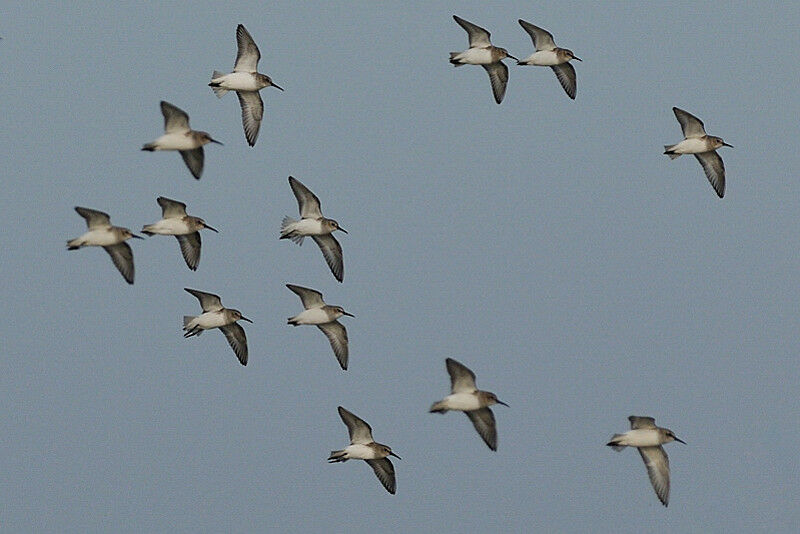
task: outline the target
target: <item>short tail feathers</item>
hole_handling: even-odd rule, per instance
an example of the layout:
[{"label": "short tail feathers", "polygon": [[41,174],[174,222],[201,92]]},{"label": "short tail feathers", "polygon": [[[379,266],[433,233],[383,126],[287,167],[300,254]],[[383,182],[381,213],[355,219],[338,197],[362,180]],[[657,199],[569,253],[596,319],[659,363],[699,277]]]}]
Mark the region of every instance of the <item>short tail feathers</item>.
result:
[{"label": "short tail feathers", "polygon": [[300,324],[293,318],[288,318],[287,320],[287,324],[294,326],[298,326]]},{"label": "short tail feathers", "polygon": [[80,248],[81,246],[79,239],[75,238],[77,239],[68,240],[67,243],[67,249],[70,250],[75,250]]},{"label": "short tail feathers", "polygon": [[677,145],[666,145],[664,146],[665,150],[664,154],[669,156],[671,158],[669,159],[674,159],[678,158],[682,154],[678,154],[671,152],[674,148]]},{"label": "short tail feathers", "polygon": [[281,234],[280,239],[291,239],[295,244],[302,245],[305,236],[299,235],[294,234],[292,229],[289,227],[298,221],[289,216],[285,216],[282,221],[281,230]]},{"label": "short tail feathers", "polygon": [[196,327],[192,329],[187,329],[188,325],[196,316],[183,316],[183,328],[185,332],[184,337],[189,337],[196,336],[200,335],[203,331],[202,329]]},{"label": "short tail feathers", "polygon": [[145,226],[144,226],[141,232],[149,236],[151,236],[156,234],[148,229],[152,228],[152,225],[147,225]]},{"label": "short tail feathers", "polygon": [[439,413],[444,414],[447,410],[444,406],[443,402],[439,401],[439,402],[434,403],[431,407],[429,411],[431,413]]},{"label": "short tail feathers", "polygon": [[152,143],[148,143],[143,146],[141,150],[144,151],[155,151],[156,149],[156,145]]},{"label": "short tail feathers", "polygon": [[219,82],[215,82],[214,80],[218,79],[224,76],[224,73],[214,70],[212,75],[212,79],[209,85],[212,89],[217,97],[220,98],[225,95],[228,91],[228,89],[223,88],[219,86]]},{"label": "short tail feathers", "polygon": [[459,52],[451,52],[450,55],[450,60],[449,58],[450,63],[457,67],[462,65],[464,64],[455,59],[453,59],[461,53]]},{"label": "short tail feathers", "polygon": [[348,460],[345,458],[346,450],[339,450],[337,451],[331,451],[328,461],[330,463],[343,462]]},{"label": "short tail feathers", "polygon": [[624,436],[621,434],[614,434],[610,440],[606,445],[612,447],[616,451],[621,451],[627,446],[623,445],[619,445],[619,440]]}]

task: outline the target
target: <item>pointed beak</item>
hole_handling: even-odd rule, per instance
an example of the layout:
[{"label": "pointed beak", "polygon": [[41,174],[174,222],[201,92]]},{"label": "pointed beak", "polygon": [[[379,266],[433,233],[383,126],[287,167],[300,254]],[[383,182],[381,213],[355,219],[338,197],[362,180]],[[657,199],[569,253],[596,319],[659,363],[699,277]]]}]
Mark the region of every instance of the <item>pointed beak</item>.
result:
[{"label": "pointed beak", "polygon": [[212,231],[216,233],[218,233],[220,232],[216,229],[212,227],[207,224],[204,223],[204,228]]},{"label": "pointed beak", "polygon": [[498,398],[497,403],[498,404],[502,405],[508,407],[509,407],[509,405],[502,401],[501,402]]},{"label": "pointed beak", "polygon": [[282,91],[283,91],[285,90],[281,87],[273,83],[272,86],[273,87]]},{"label": "pointed beak", "polygon": [[343,315],[344,315],[348,316],[356,318],[355,317],[354,315],[350,313],[345,311],[344,313],[343,311]]},{"label": "pointed beak", "polygon": [[344,229],[340,227],[337,229],[347,234],[350,233],[348,232]]},{"label": "pointed beak", "polygon": [[145,239],[143,237],[135,234],[131,234],[131,238],[141,239]]},{"label": "pointed beak", "polygon": [[211,142],[222,145],[223,147],[224,145],[223,143],[216,140],[212,138],[211,137],[210,142]]},{"label": "pointed beak", "polygon": [[675,436],[674,440],[683,444],[686,444],[686,442],[676,437]]},{"label": "pointed beak", "polygon": [[516,61],[519,61],[519,59],[509,54],[507,54],[507,57]]},{"label": "pointed beak", "polygon": [[731,145],[727,143],[723,142],[723,146],[727,146],[728,147],[733,148],[733,145]]},{"label": "pointed beak", "polygon": [[396,457],[396,458],[401,460],[402,458],[397,455],[393,452],[390,452],[389,455]]},{"label": "pointed beak", "polygon": [[245,317],[241,317],[241,319],[240,320],[249,322],[249,323],[253,324],[253,321]]},{"label": "pointed beak", "polygon": [[581,61],[582,63],[582,59],[579,58],[575,56],[573,56],[573,60],[574,59],[578,61]]}]

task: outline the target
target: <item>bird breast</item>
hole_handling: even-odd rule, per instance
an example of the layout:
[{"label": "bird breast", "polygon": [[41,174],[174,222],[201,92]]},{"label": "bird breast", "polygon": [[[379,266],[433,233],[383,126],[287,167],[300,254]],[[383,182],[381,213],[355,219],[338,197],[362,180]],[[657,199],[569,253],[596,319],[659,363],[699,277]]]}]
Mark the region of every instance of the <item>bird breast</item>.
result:
[{"label": "bird breast", "polygon": [[227,321],[223,310],[220,311],[208,312],[203,313],[195,319],[197,326],[205,330],[209,329],[218,328],[227,324],[231,321]]},{"label": "bird breast", "polygon": [[185,235],[194,232],[183,218],[170,218],[168,219],[163,219],[151,225],[145,226],[145,231],[161,235]]},{"label": "bird breast", "polygon": [[656,429],[638,429],[634,430],[631,430],[623,434],[619,442],[620,445],[623,445],[635,447],[645,447],[662,445],[663,441],[659,433]]},{"label": "bird breast", "polygon": [[554,66],[566,62],[559,58],[558,54],[553,50],[547,50],[545,51],[538,51],[527,58],[524,62],[529,65],[542,66]]},{"label": "bird breast", "polygon": [[351,444],[345,448],[347,459],[377,459],[385,457],[378,454],[374,448],[364,444]]},{"label": "bird breast", "polygon": [[712,149],[706,138],[687,138],[682,141],[673,147],[672,152],[679,154],[692,154],[708,152]]},{"label": "bird breast", "polygon": [[213,81],[220,83],[220,87],[230,90],[239,91],[257,91],[266,86],[260,83],[259,83],[257,78],[253,73],[247,72],[233,72]]},{"label": "bird breast", "polygon": [[471,48],[459,54],[453,58],[461,63],[477,65],[487,65],[495,63],[491,49],[487,48],[479,48]]},{"label": "bird breast", "polygon": [[445,405],[449,410],[468,411],[476,410],[482,407],[477,395],[470,393],[456,393],[448,396],[443,401]]},{"label": "bird breast", "polygon": [[305,310],[292,319],[299,324],[306,325],[317,325],[331,322],[331,319],[324,309],[320,308],[314,308]]}]

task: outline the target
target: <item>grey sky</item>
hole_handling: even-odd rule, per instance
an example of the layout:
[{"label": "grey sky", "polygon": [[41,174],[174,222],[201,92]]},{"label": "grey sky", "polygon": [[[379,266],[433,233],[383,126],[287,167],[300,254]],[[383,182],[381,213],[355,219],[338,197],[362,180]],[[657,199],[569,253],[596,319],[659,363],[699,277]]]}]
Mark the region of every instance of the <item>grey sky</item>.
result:
[{"label": "grey sky", "polygon": [[[207,3],[187,7],[7,5],[0,23],[0,70],[6,83],[0,144],[5,155],[0,238],[3,357],[0,361],[1,525],[10,531],[260,531],[437,532],[549,530],[791,531],[800,525],[798,355],[800,153],[797,149],[798,6],[677,2],[668,9],[636,3],[430,3]],[[107,211],[115,224],[137,230],[160,217],[158,195],[180,200],[222,233],[205,233],[198,272],[188,271],[172,237],[133,241],[137,282],[130,288],[100,249],[66,252],[64,242],[85,230],[75,204]],[[466,49],[467,35],[450,17],[455,13],[490,30],[494,43],[523,58],[533,49],[517,18],[542,26],[579,57],[577,100],[569,100],[549,69],[512,65],[504,104],[496,106],[483,68],[449,66],[447,52]],[[218,100],[207,85],[212,71],[233,68],[236,23],[244,23],[263,53],[259,69],[287,90],[264,89],[265,114],[256,148],[246,147],[235,95]],[[344,226],[345,284],[336,283],[315,246],[278,241],[280,220],[298,210],[286,178],[292,173],[320,197],[324,213]],[[497,393],[511,408],[496,407],[500,450],[489,452],[463,414],[428,415],[428,405],[448,393],[445,357],[454,357],[475,371],[480,387]],[[603,445],[612,433],[625,430],[629,414],[650,415],[689,444],[669,444],[673,487],[668,510],[659,505],[636,452],[615,453]],[[199,308],[183,286],[213,292],[249,317],[250,364],[241,368],[220,332],[182,340],[181,317]],[[335,406],[341,405],[371,423],[376,439],[397,451],[397,496],[389,496],[362,462],[326,465],[327,453],[348,443]],[[720,151],[727,168],[727,197],[718,200],[693,157],[668,160],[661,148],[682,138],[672,105],[701,117],[708,131],[737,147]],[[357,316],[342,319],[350,334],[350,371],[341,372],[325,338],[315,329],[284,324],[301,306],[285,282],[312,287]],[[162,132],[161,99],[185,109],[193,124],[226,144],[207,146],[204,178],[195,182],[177,154],[139,151]]]}]

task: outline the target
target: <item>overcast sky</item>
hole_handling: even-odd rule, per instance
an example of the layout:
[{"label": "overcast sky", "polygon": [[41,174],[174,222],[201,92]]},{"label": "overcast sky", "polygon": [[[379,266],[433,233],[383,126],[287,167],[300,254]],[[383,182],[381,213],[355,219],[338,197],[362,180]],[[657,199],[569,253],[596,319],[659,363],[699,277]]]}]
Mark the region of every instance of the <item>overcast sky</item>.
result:
[{"label": "overcast sky", "polygon": [[[668,9],[636,3],[506,2],[500,7],[479,2],[314,3],[207,2],[189,7],[85,4],[75,8],[25,2],[6,5],[0,25],[0,72],[5,83],[0,149],[2,157],[0,364],[0,524],[9,531],[290,531],[306,532],[635,531],[795,531],[800,523],[798,303],[800,188],[797,6],[676,2]],[[199,270],[188,271],[172,236],[133,240],[137,282],[128,287],[102,249],[65,250],[65,241],[86,231],[74,205],[107,211],[115,224],[136,230],[160,218],[158,195],[180,200],[221,233],[205,232]],[[447,53],[467,48],[467,34],[451,19],[454,13],[491,31],[493,42],[521,59],[534,49],[518,17],[545,28],[577,55],[577,100],[568,99],[550,69],[512,64],[505,102],[496,106],[483,68],[450,66]],[[244,23],[261,50],[260,69],[286,90],[264,89],[265,113],[257,145],[246,146],[236,96],[217,99],[207,85],[212,71],[233,69],[236,24]],[[315,245],[278,241],[281,218],[298,214],[287,176],[294,175],[320,197],[323,210],[351,233],[339,236],[345,256],[345,283],[336,283]],[[496,407],[500,450],[491,453],[462,413],[428,414],[428,407],[449,392],[444,358],[457,358],[476,373],[479,387],[494,392],[511,407]],[[659,504],[637,451],[614,452],[604,445],[612,433],[627,430],[629,414],[653,416],[689,444],[667,444],[673,476],[670,507]],[[661,151],[683,137],[671,107],[686,109],[736,148],[720,150],[728,172],[726,197],[719,200],[692,156],[670,161]],[[375,438],[397,452],[397,495],[390,496],[363,462],[327,465],[327,453],[349,443],[335,406],[342,405],[371,424]],[[183,340],[180,317],[200,311],[186,287],[209,291],[245,314],[251,362],[242,368],[219,331]],[[342,319],[350,336],[350,370],[341,371],[321,331],[285,324],[302,306],[285,283],[313,287],[357,317]],[[196,182],[177,154],[139,151],[162,133],[161,99],[186,110],[194,126],[226,144],[206,146],[205,174]]]}]

